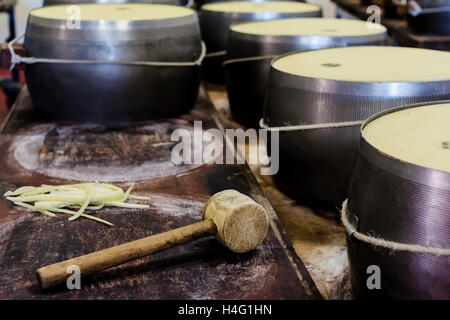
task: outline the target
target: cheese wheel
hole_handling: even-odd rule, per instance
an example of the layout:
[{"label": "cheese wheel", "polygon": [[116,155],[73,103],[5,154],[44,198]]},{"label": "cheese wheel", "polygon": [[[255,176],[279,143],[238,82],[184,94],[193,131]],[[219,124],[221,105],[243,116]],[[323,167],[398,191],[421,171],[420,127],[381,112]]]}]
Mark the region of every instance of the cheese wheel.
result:
[{"label": "cheese wheel", "polygon": [[[189,111],[195,104],[199,83],[198,66],[186,67],[160,68],[137,64],[131,65],[127,62],[192,62],[200,57],[202,49],[197,14],[191,9],[176,6],[156,4],[84,4],[73,5],[49,6],[33,10],[29,15],[24,41],[24,46],[29,57],[106,62],[112,63],[39,63],[28,65],[25,71],[30,94],[36,109],[52,118],[79,121],[131,121],[173,117]],[[167,94],[169,88],[176,88],[176,94]],[[152,86],[144,85],[151,82]]]},{"label": "cheese wheel", "polygon": [[202,6],[202,10],[215,11],[219,12],[242,13],[270,12],[283,13],[291,13],[308,12],[312,12],[320,10],[320,7],[316,5],[291,1],[268,1],[262,2],[240,1],[231,1],[229,2],[223,2],[213,3],[207,4]]},{"label": "cheese wheel", "polygon": [[[151,20],[167,19],[187,16],[195,14],[193,10],[183,7],[169,5],[153,4],[129,4],[86,4],[76,5],[80,10],[80,20],[85,21],[96,21],[100,20],[107,21],[128,21]],[[70,5],[58,5],[39,8],[31,11],[30,15],[41,18],[63,20],[73,17],[77,13],[69,9]]]},{"label": "cheese wheel", "polygon": [[363,130],[363,136],[366,141],[382,152],[403,161],[433,169],[450,172],[450,103],[445,103],[419,107],[410,108],[388,114],[380,117],[370,122]]},{"label": "cheese wheel", "polygon": [[450,53],[442,51],[402,47],[357,47],[335,48],[290,54],[273,61],[273,67],[280,71],[299,76],[332,80],[343,81],[370,82],[408,82],[431,81],[441,81],[450,79]]},{"label": "cheese wheel", "polygon": [[382,34],[386,32],[386,28],[379,24],[372,24],[358,20],[342,19],[312,18],[293,18],[291,19],[282,19],[266,21],[259,21],[237,24],[230,27],[232,31],[246,34],[259,35],[284,36],[293,36],[312,35],[337,37],[350,36],[360,36]]}]

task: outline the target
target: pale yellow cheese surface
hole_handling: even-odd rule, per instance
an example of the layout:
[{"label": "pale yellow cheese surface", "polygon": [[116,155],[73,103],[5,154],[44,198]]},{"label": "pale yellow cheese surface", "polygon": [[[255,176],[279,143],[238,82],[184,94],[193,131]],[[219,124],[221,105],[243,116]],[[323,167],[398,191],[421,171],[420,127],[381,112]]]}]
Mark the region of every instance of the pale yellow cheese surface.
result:
[{"label": "pale yellow cheese surface", "polygon": [[[80,20],[85,21],[96,21],[100,20],[107,21],[126,21],[149,20],[166,19],[186,16],[196,14],[193,10],[183,7],[170,5],[150,4],[129,4],[84,4],[78,5],[80,16]],[[49,6],[33,10],[30,14],[37,17],[62,20],[67,19],[73,19],[78,12],[73,10],[69,5],[58,5],[56,6]]]},{"label": "pale yellow cheese surface", "polygon": [[[407,109],[386,115],[371,122],[363,129],[363,137],[372,145],[381,151],[391,156],[404,161],[425,167],[443,171],[450,172],[450,103],[448,103]],[[448,148],[445,146],[448,142]]]},{"label": "pale yellow cheese surface", "polygon": [[234,25],[231,28],[233,31],[246,34],[284,36],[308,35],[329,36],[358,36],[382,34],[386,32],[386,28],[379,24],[369,24],[364,21],[345,19],[311,18],[293,18],[289,19],[283,19],[264,21],[247,22]]},{"label": "pale yellow cheese surface", "polygon": [[369,47],[351,47],[317,50],[292,54],[276,60],[272,65],[275,69],[292,74],[307,77],[344,81],[371,82],[406,82],[450,80],[450,52],[415,48],[399,47],[367,46]]},{"label": "pale yellow cheese surface", "polygon": [[265,12],[289,13],[310,12],[319,11],[320,7],[316,5],[305,3],[290,1],[268,1],[262,2],[240,1],[231,1],[229,2],[223,2],[213,3],[207,4],[202,6],[202,10],[214,11],[223,12],[235,12],[246,13]]}]

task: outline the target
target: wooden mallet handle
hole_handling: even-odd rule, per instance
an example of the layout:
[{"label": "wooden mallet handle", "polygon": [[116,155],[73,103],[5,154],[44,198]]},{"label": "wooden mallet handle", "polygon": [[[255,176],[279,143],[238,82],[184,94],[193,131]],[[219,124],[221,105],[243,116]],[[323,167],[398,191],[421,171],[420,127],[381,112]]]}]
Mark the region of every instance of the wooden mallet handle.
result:
[{"label": "wooden mallet handle", "polygon": [[224,190],[213,195],[206,204],[203,211],[203,221],[162,233],[75,258],[44,267],[37,270],[38,281],[43,289],[64,283],[69,275],[68,270],[69,266],[77,266],[80,270],[82,276],[87,276],[100,271],[122,264],[126,262],[206,236],[215,235],[217,240],[233,252],[241,253],[256,249],[265,237],[268,227],[268,222],[266,210],[249,197],[234,190]]},{"label": "wooden mallet handle", "polygon": [[79,267],[82,276],[87,276],[95,273],[124,263],[132,260],[144,257],[152,253],[160,251],[209,235],[215,235],[217,232],[216,224],[211,220],[207,219],[200,222],[134,241],[64,261],[43,267],[37,270],[38,279],[40,286],[44,289],[64,283],[70,274],[67,271],[69,266],[75,265]]}]

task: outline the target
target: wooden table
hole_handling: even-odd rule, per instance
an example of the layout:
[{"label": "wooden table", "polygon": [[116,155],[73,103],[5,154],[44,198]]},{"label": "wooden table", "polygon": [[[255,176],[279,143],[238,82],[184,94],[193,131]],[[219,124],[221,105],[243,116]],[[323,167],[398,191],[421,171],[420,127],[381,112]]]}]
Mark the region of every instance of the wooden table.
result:
[{"label": "wooden table", "polygon": [[[132,182],[136,183],[134,193],[150,197],[150,210],[112,208],[102,209],[98,216],[113,223],[112,228],[85,218],[70,222],[67,216],[49,217],[15,206],[4,198],[0,198],[0,299],[321,299],[320,295],[307,270],[298,256],[267,199],[247,165],[186,165],[174,166],[170,161],[171,143],[169,139],[171,132],[177,128],[191,129],[194,120],[201,120],[204,128],[223,128],[218,115],[203,89],[195,108],[189,115],[161,122],[146,122],[131,124],[82,124],[48,121],[40,117],[33,108],[25,87],[0,131],[0,193],[25,185],[64,184],[82,180],[110,181],[124,188]],[[105,271],[91,277],[82,278],[82,290],[69,290],[64,286],[45,291],[39,290],[35,272],[39,267],[195,222],[201,220],[203,205],[211,195],[225,189],[235,189],[250,196],[265,207],[269,214],[270,226],[266,239],[257,250],[241,255],[230,252],[211,237],[202,239],[143,258]]]},{"label": "wooden table", "polygon": [[[381,22],[388,30],[390,35],[398,45],[404,46],[424,48],[441,50],[450,51],[450,36],[445,36],[425,34],[420,34],[413,32],[407,25],[407,21],[400,19],[391,19],[387,18],[382,15],[381,18]],[[371,14],[367,13],[367,7],[362,5],[359,0],[332,0],[338,7],[363,20],[366,20]]]}]

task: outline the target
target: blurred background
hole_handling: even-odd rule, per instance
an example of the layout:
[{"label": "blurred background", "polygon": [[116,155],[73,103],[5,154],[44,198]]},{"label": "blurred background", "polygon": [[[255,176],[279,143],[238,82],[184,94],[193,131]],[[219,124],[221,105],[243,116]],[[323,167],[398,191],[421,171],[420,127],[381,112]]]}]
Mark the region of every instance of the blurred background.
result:
[{"label": "blurred background", "polygon": [[[15,7],[16,31],[18,35],[23,34],[25,31],[26,22],[28,13],[31,9],[36,8],[42,6],[43,0],[17,0],[17,3]],[[325,17],[335,17],[335,4],[328,0],[314,0],[312,1],[308,1],[306,2],[316,3],[322,5]],[[5,39],[9,36],[8,25],[8,18],[6,14],[0,14],[0,39]],[[5,0],[8,1],[16,1],[16,0]],[[0,4],[4,0],[0,0]]]}]

